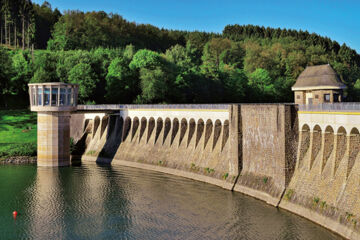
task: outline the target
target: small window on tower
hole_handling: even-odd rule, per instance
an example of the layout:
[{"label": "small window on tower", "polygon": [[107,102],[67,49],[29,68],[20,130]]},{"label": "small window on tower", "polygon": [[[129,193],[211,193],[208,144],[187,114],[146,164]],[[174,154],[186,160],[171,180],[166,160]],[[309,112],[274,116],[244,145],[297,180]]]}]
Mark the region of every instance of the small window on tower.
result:
[{"label": "small window on tower", "polygon": [[324,102],[330,102],[330,94],[324,94]]},{"label": "small window on tower", "polygon": [[315,98],[318,99],[319,97],[319,95],[315,95]]},{"label": "small window on tower", "polygon": [[297,95],[297,99],[300,99],[300,95]]}]

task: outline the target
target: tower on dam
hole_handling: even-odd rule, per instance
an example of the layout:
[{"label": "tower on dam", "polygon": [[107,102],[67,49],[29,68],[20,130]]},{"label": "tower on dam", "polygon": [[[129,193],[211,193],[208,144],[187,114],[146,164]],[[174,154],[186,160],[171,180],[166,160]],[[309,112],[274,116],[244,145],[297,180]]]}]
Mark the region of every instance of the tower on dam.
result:
[{"label": "tower on dam", "polygon": [[38,112],[37,121],[38,130],[37,131],[37,162],[38,166],[65,166],[70,165],[70,113],[76,110],[77,105],[78,85],[61,83],[57,82],[58,83],[43,83],[29,84],[29,91],[31,110]]},{"label": "tower on dam", "polygon": [[324,64],[326,65],[309,66],[300,74],[297,80],[292,89],[294,91],[295,101],[296,104],[318,104],[327,103],[342,102],[342,96],[343,90],[347,87],[340,80],[339,76],[329,64]]}]

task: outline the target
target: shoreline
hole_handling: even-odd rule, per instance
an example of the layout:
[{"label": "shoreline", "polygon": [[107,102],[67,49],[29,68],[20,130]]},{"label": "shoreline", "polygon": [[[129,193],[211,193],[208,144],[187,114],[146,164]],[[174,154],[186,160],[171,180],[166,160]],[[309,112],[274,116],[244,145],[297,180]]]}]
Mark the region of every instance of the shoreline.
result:
[{"label": "shoreline", "polygon": [[33,165],[37,163],[37,157],[35,156],[9,156],[11,157],[7,157],[1,160],[0,161],[0,165]]}]

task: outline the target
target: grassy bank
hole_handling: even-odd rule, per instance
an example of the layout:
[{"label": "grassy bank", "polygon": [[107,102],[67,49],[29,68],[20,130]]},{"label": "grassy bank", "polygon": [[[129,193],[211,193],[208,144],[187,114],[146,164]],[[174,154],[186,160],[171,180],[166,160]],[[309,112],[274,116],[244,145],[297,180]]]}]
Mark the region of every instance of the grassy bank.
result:
[{"label": "grassy bank", "polygon": [[28,110],[0,110],[0,159],[4,159],[10,156],[36,156],[37,129],[37,120],[36,113],[33,113]]}]

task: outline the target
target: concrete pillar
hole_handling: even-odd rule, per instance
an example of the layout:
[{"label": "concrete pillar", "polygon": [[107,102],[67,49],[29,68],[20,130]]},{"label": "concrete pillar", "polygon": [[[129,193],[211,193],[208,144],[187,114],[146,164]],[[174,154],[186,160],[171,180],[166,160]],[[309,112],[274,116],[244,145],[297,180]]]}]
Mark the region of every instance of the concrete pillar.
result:
[{"label": "concrete pillar", "polygon": [[37,152],[38,155],[37,160],[37,166],[49,166],[53,167],[58,166],[66,166],[70,165],[70,112],[38,112],[38,121]]}]

